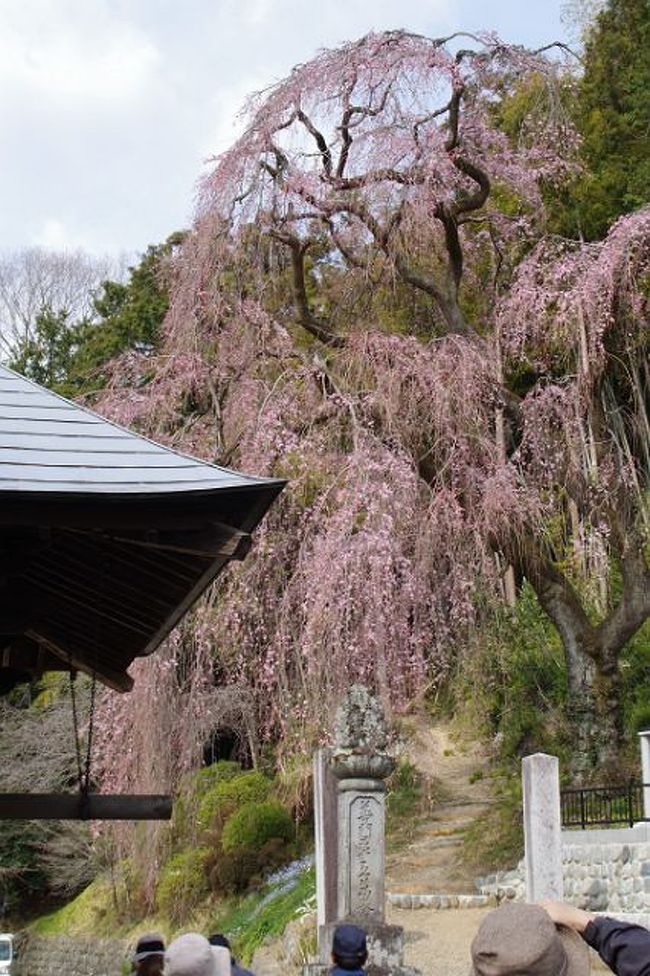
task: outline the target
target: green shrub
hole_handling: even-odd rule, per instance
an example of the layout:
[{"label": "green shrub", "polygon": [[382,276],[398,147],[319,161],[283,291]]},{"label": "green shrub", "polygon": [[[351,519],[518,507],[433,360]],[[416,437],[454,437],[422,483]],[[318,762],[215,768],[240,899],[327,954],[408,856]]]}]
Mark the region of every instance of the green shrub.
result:
[{"label": "green shrub", "polygon": [[512,776],[504,774],[497,784],[497,794],[496,801],[486,813],[477,818],[465,832],[462,854],[462,860],[468,866],[480,872],[514,867],[523,855],[524,846],[522,808],[521,784],[518,774]]},{"label": "green shrub", "polygon": [[637,756],[636,732],[650,727],[650,621],[646,623],[631,640],[623,653],[621,661],[622,689],[624,705],[624,720],[625,728],[630,739],[633,753]]},{"label": "green shrub", "polygon": [[179,852],[170,858],[160,872],[156,895],[157,908],[172,922],[181,922],[188,913],[200,903],[209,891],[209,885],[205,865],[211,850],[205,848],[198,848]]},{"label": "green shrub", "polygon": [[562,718],[566,696],[566,665],[559,635],[539,605],[530,584],[524,584],[514,609],[504,608],[493,617],[488,627],[482,630],[475,645],[463,661],[454,682],[454,695],[457,713],[476,733],[477,725],[486,736],[498,736],[500,759],[511,760],[535,751],[547,751],[562,755],[565,747],[566,729]]},{"label": "green shrub", "polygon": [[217,777],[214,785],[207,789],[200,803],[198,814],[198,821],[200,828],[206,830],[213,826],[217,818],[224,819],[244,804],[267,800],[271,791],[272,783],[264,774],[252,770],[232,775],[228,775],[225,779]]},{"label": "green shrub", "polygon": [[[212,796],[217,786],[241,774],[241,768],[238,763],[222,760],[205,767],[184,778],[179,793],[174,802],[170,839],[171,851],[178,851],[196,844],[201,831],[210,825],[214,812],[210,807],[210,801],[205,798]],[[201,805],[205,802],[210,815],[207,821],[201,820]]]},{"label": "green shrub", "polygon": [[240,764],[234,761],[224,760],[220,760],[215,763],[201,768],[195,776],[195,785],[197,793],[202,796],[218,784],[227,782],[243,774]]},{"label": "green shrub", "polygon": [[276,837],[266,842],[261,848],[240,847],[226,853],[220,853],[213,858],[209,874],[210,886],[216,892],[229,895],[242,893],[251,888],[258,888],[262,885],[265,875],[294,859],[296,855],[296,848],[294,844],[288,844],[284,839]]},{"label": "green shrub", "polygon": [[221,837],[222,849],[226,853],[242,848],[260,850],[270,839],[277,838],[289,842],[293,839],[295,831],[291,816],[282,804],[274,800],[246,803],[233,813],[225,822]]}]

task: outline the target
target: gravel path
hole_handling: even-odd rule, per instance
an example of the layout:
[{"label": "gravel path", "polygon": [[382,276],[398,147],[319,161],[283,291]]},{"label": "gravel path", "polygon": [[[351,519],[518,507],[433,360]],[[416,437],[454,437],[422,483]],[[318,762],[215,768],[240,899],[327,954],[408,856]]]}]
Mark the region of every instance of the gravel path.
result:
[{"label": "gravel path", "polygon": [[470,945],[482,920],[489,911],[484,909],[459,909],[442,911],[418,910],[400,910],[390,908],[387,919],[388,923],[402,926],[405,931],[405,963],[418,969],[425,976],[468,976],[470,968]]}]

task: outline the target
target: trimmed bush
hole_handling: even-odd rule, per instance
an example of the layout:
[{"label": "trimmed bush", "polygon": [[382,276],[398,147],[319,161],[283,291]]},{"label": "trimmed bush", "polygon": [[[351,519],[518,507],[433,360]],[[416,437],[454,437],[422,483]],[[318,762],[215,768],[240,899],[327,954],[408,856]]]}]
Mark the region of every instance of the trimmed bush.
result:
[{"label": "trimmed bush", "polygon": [[198,813],[198,821],[200,828],[206,830],[213,826],[217,818],[223,820],[239,807],[253,801],[257,802],[266,800],[269,796],[272,785],[271,781],[262,773],[253,770],[244,772],[239,771],[236,775],[228,775],[226,779],[218,778],[215,784],[205,792],[201,800]]},{"label": "trimmed bush", "polygon": [[240,775],[242,771],[239,763],[221,760],[185,777],[173,805],[173,817],[170,838],[172,851],[177,852],[195,845],[199,842],[200,832],[207,826],[211,826],[214,811],[211,806],[211,801],[206,801],[206,807],[209,812],[209,818],[205,823],[201,818],[201,805],[206,797],[211,797],[218,785]]},{"label": "trimmed bush", "polygon": [[161,871],[156,893],[156,903],[160,912],[173,922],[181,922],[193,908],[197,906],[209,892],[208,880],[205,868],[206,860],[210,853],[208,848],[197,848],[180,852],[171,857]]},{"label": "trimmed bush", "polygon": [[258,851],[271,839],[278,838],[289,843],[293,838],[295,832],[293,822],[289,813],[282,804],[274,800],[270,800],[263,802],[251,802],[245,804],[228,818],[224,825],[221,838],[223,851],[227,853],[242,848],[247,848]]},{"label": "trimmed bush", "polygon": [[203,795],[207,792],[215,788],[217,784],[226,782],[243,774],[240,764],[234,761],[224,760],[220,760],[215,763],[201,768],[195,777],[196,789],[199,795]]},{"label": "trimmed bush", "polygon": [[227,853],[221,853],[215,858],[209,872],[210,884],[214,891],[226,894],[239,894],[262,883],[264,875],[294,859],[296,852],[294,845],[288,844],[283,838],[275,837],[267,841],[258,851],[248,847],[239,847]]}]

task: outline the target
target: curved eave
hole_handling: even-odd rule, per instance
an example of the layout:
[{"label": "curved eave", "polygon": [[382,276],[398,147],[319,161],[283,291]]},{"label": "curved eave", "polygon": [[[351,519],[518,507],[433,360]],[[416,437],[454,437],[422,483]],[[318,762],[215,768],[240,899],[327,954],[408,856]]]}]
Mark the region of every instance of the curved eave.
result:
[{"label": "curved eave", "polygon": [[0,662],[6,673],[28,675],[54,669],[87,671],[117,690],[128,690],[133,682],[126,670],[135,658],[152,652],[230,560],[243,558],[250,546],[250,535],[284,486],[283,480],[250,477],[180,453],[128,431],[0,367]]}]

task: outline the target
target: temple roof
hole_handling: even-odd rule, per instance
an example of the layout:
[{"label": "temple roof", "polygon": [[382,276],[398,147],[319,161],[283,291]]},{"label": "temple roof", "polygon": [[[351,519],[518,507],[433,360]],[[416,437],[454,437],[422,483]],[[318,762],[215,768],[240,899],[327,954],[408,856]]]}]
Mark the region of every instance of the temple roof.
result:
[{"label": "temple roof", "polygon": [[251,533],[283,486],[283,481],[246,476],[160,446],[46,390],[0,366],[0,648],[5,687],[17,676],[28,676],[56,668],[85,670],[117,690],[127,690],[133,682],[126,671],[135,657],[151,653],[229,560],[243,558],[249,547]]},{"label": "temple roof", "polygon": [[252,478],[185,455],[137,435],[47,390],[0,365],[0,491],[67,493],[153,494],[270,485],[267,479]]}]

